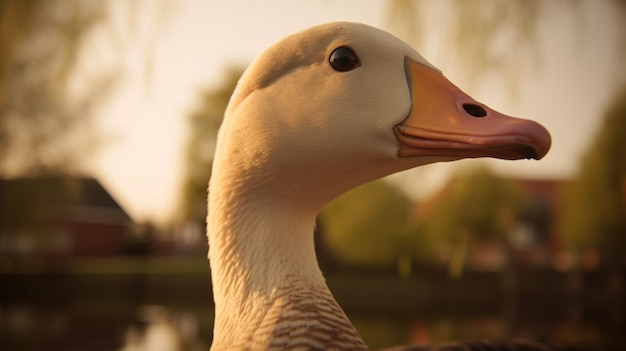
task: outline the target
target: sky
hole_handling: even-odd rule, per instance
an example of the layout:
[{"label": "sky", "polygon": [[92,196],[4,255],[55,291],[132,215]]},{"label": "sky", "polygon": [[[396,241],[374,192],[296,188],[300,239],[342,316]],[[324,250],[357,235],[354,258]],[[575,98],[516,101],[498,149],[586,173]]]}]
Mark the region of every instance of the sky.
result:
[{"label": "sky", "polygon": [[[91,160],[93,172],[135,219],[163,222],[169,219],[178,204],[179,189],[184,167],[183,161],[188,115],[197,105],[200,90],[219,86],[225,68],[245,66],[266,48],[283,37],[313,25],[339,20],[360,22],[388,30],[387,1],[379,0],[366,2],[358,0],[335,2],[329,0],[219,1],[186,0],[174,2],[143,2],[140,10],[126,18],[122,10],[103,31],[113,31],[122,44],[110,51],[111,35],[95,35],[90,50],[103,53],[94,67],[117,65],[121,71],[117,87],[98,112],[98,128],[106,140]],[[607,2],[586,0],[578,13],[564,11],[540,22],[539,37],[544,53],[537,67],[519,80],[519,93],[512,97],[507,88],[507,78],[486,71],[478,83],[468,81],[458,60],[445,59],[452,53],[446,44],[436,39],[441,36],[441,28],[432,28],[432,41],[441,44],[416,49],[462,89],[478,100],[501,112],[538,121],[549,129],[553,138],[553,146],[547,157],[540,161],[488,161],[489,165],[505,175],[559,178],[573,176],[578,166],[578,162],[599,126],[615,86],[616,34],[617,16]],[[454,169],[472,164],[476,160],[426,166],[394,177],[393,181],[416,197],[427,195],[446,181]],[[115,19],[132,18],[132,29],[115,23]]]}]

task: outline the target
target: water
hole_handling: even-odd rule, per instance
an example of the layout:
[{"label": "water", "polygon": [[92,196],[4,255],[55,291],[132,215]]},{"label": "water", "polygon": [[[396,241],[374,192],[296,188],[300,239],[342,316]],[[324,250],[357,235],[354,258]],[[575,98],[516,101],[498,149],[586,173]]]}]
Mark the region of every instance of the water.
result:
[{"label": "water", "polygon": [[[514,279],[506,278],[500,273],[470,272],[460,279],[450,280],[445,274],[424,272],[416,278],[401,279],[385,273],[344,272],[327,275],[329,285],[341,305],[372,349],[394,345],[413,343],[425,344],[450,340],[467,340],[527,338],[568,342],[591,341],[605,341],[626,346],[624,316],[623,274],[599,272],[574,275],[549,271],[533,271],[516,274]],[[213,313],[208,271],[190,273],[148,274],[0,274],[0,342],[3,350],[118,350],[129,351],[152,350],[207,350],[211,340]]]}]

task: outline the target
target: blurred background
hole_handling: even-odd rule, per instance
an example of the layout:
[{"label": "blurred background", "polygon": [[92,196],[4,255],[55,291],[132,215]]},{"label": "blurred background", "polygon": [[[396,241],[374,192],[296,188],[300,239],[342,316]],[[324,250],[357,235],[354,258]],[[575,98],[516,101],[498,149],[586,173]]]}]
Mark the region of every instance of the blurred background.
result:
[{"label": "blurred background", "polygon": [[434,343],[450,340],[529,338],[567,342],[603,342],[626,347],[626,146],[626,2],[617,0],[541,1],[537,0],[415,1],[390,0],[333,2],[321,0],[230,1],[170,0],[156,1],[0,0],[0,344],[4,350],[207,350],[212,340],[213,305],[205,235],[206,191],[216,134],[230,94],[241,72],[262,50],[286,35],[310,26],[335,20],[360,21],[389,31],[410,43],[466,92],[501,112],[539,121],[553,133],[553,148],[542,161],[473,160],[425,166],[358,188],[333,202],[319,215],[316,242],[321,266],[335,295],[371,348],[410,343]]}]

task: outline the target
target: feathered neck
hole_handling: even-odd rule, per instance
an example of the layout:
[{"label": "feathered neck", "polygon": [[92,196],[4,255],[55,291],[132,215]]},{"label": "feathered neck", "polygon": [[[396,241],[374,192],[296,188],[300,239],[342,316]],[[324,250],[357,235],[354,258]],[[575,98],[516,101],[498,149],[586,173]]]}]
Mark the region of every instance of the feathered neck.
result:
[{"label": "feathered neck", "polygon": [[362,340],[330,293],[318,265],[314,249],[313,232],[316,213],[295,207],[284,199],[280,198],[281,191],[267,191],[260,195],[261,183],[253,187],[239,177],[228,177],[232,170],[224,168],[216,159],[209,189],[208,232],[210,261],[216,310],[213,349],[287,349],[291,347],[306,346],[310,349],[367,349]]}]

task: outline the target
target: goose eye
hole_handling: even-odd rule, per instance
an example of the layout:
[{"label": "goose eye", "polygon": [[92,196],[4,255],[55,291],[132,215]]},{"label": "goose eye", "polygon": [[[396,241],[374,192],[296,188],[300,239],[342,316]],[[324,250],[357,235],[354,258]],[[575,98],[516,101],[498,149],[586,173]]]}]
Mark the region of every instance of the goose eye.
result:
[{"label": "goose eye", "polygon": [[356,54],[353,50],[347,47],[337,47],[331,54],[329,58],[329,62],[332,67],[337,71],[342,72],[346,72],[351,70],[359,66],[360,62]]}]

